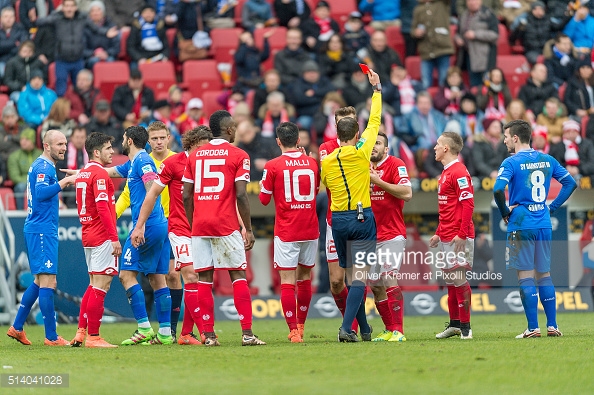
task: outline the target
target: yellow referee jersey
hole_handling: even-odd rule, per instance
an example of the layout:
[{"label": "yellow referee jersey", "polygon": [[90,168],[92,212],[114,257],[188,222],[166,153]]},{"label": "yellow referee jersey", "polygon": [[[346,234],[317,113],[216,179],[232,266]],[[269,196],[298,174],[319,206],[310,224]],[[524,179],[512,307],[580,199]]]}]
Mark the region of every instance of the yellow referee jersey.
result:
[{"label": "yellow referee jersey", "polygon": [[[127,182],[126,183],[124,189],[120,195],[116,202],[116,210],[117,218],[119,218],[123,213],[130,205],[130,193]],[[169,202],[170,200],[168,191],[168,187],[166,187],[161,194],[161,204],[163,208],[165,217],[168,218],[169,214]],[[156,160],[151,151],[150,157],[154,160],[157,170],[158,170],[162,162],[169,157],[175,155],[176,153],[170,150],[167,156],[163,161]]]},{"label": "yellow referee jersey", "polygon": [[377,139],[381,121],[382,97],[380,92],[373,92],[370,116],[367,126],[356,146],[341,146],[325,157],[321,163],[321,181],[330,190],[332,198],[331,212],[357,210],[357,203],[361,202],[364,208],[371,207],[369,187],[370,187],[370,163],[371,153]]}]

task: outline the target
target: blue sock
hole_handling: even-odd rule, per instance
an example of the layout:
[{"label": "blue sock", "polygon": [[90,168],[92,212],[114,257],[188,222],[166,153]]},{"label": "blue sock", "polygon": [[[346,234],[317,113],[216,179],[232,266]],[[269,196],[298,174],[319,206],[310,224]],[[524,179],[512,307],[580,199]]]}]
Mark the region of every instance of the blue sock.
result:
[{"label": "blue sock", "polygon": [[365,306],[366,295],[365,294],[365,287],[363,287],[363,295],[361,303],[357,312],[356,317],[358,322],[359,328],[361,334],[366,334],[371,332],[370,326],[369,325],[367,321]]},{"label": "blue sock", "polygon": [[33,305],[39,296],[39,292],[40,288],[36,283],[32,283],[27,289],[23,295],[20,306],[13,324],[13,326],[16,330],[21,331]]},{"label": "blue sock", "polygon": [[[361,281],[354,281],[350,288],[346,302],[346,306],[342,324],[342,327],[345,331],[350,332],[355,316],[358,316],[358,312],[362,303],[364,294],[365,286]],[[362,325],[368,326],[365,319],[363,323],[359,323],[360,329],[362,333],[367,333],[366,328]]]},{"label": "blue sock", "polygon": [[538,324],[538,314],[537,310],[538,304],[538,297],[535,283],[534,278],[519,279],[520,288],[520,292],[521,298],[525,313],[528,323],[528,329],[533,330],[539,327]]},{"label": "blue sock", "polygon": [[556,317],[556,297],[555,288],[552,281],[551,277],[547,276],[538,280],[539,294],[540,300],[545,312],[547,320],[547,327],[550,326],[557,328]]},{"label": "blue sock", "polygon": [[144,294],[140,285],[141,284],[136,284],[126,290],[126,294],[128,298],[130,304],[132,308],[133,314],[139,325],[142,323],[148,322],[148,316],[146,311]]},{"label": "blue sock", "polygon": [[45,334],[47,339],[51,341],[56,341],[58,336],[56,330],[56,321],[54,305],[54,290],[51,288],[39,288],[39,306],[43,316],[45,329]]},{"label": "blue sock", "polygon": [[154,292],[156,308],[157,318],[159,322],[159,327],[170,327],[171,311],[171,298],[170,291],[168,287],[164,287]]},{"label": "blue sock", "polygon": [[170,318],[171,325],[172,332],[176,332],[178,322],[181,310],[181,306],[183,294],[183,289],[170,289],[171,301],[171,320]]}]

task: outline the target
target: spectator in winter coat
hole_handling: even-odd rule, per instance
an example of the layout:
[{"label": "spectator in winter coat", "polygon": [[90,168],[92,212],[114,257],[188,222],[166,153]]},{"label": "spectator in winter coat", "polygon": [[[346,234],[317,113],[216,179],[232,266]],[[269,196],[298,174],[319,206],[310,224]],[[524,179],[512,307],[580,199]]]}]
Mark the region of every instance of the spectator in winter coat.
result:
[{"label": "spectator in winter coat", "polygon": [[10,155],[8,159],[8,176],[13,182],[17,209],[24,209],[24,195],[27,189],[27,180],[28,172],[34,160],[38,158],[42,153],[42,151],[35,147],[36,138],[36,134],[34,130],[30,128],[23,130],[20,136],[20,148],[12,153]]},{"label": "spectator in winter coat", "polygon": [[[384,83],[383,101],[391,107],[393,111],[393,115],[395,119],[399,119],[409,113],[414,109],[416,101],[416,96],[418,92],[422,91],[422,85],[417,81],[412,80],[403,66],[395,64],[392,67],[389,80]],[[367,99],[368,95],[364,98]]]},{"label": "spectator in winter coat", "polygon": [[169,58],[169,48],[164,21],[156,19],[156,11],[152,6],[146,5],[141,9],[139,18],[133,24],[127,42],[127,52],[132,60],[131,69],[148,61],[167,61]]},{"label": "spectator in winter coat", "polygon": [[545,104],[542,113],[538,115],[536,121],[537,125],[542,125],[548,130],[548,138],[552,143],[560,142],[562,138],[562,126],[564,122],[568,120],[566,108],[557,97],[551,97],[545,101]]},{"label": "spectator in winter coat", "polygon": [[[85,39],[85,47],[84,56],[86,60],[86,68],[92,70],[95,63],[102,61],[112,62],[118,57],[120,50],[120,39],[119,35],[111,38],[109,38],[104,35],[94,33],[86,27],[84,31]],[[108,29],[116,25],[105,17],[105,7],[102,1],[93,1],[90,5],[89,19],[99,28],[106,28]]]},{"label": "spectator in winter coat", "polygon": [[21,0],[19,7],[19,21],[30,34],[35,33],[35,29],[38,27],[37,22],[38,19],[47,17],[49,15],[54,11],[54,7],[53,0],[40,1],[36,0]]},{"label": "spectator in winter coat", "polygon": [[589,58],[588,60],[584,60],[577,64],[575,76],[569,80],[565,93],[564,100],[569,115],[575,115],[580,118],[594,113],[594,77],[592,68]]},{"label": "spectator in winter coat", "polygon": [[0,79],[4,76],[5,67],[8,60],[17,55],[18,49],[21,43],[27,40],[29,36],[27,32],[20,23],[16,23],[15,12],[12,7],[8,7],[1,10],[0,15]]},{"label": "spectator in winter coat", "polygon": [[345,50],[352,52],[353,54],[358,52],[359,50],[364,49],[370,44],[370,34],[364,29],[364,25],[362,21],[362,17],[361,13],[353,10],[344,26],[345,31],[342,36],[345,44]]},{"label": "spectator in winter coat", "polygon": [[387,38],[385,32],[381,31],[375,31],[371,37],[370,46],[367,48],[368,58],[365,62],[380,76],[380,80],[387,81],[393,64],[403,64],[398,54],[387,45]]},{"label": "spectator in winter coat", "polygon": [[352,55],[345,50],[343,40],[339,34],[333,34],[325,45],[324,43],[324,52],[319,55],[320,73],[330,79],[334,86],[338,89],[343,89],[346,85],[347,78],[350,77],[350,73],[354,64]]},{"label": "spectator in winter coat", "polygon": [[276,91],[271,93],[267,96],[266,103],[259,109],[258,118],[255,124],[260,128],[262,136],[276,138],[276,130],[279,125],[284,122],[295,122],[295,110],[293,106],[285,102],[285,96],[280,92]]},{"label": "spectator in winter coat", "polygon": [[501,121],[494,119],[485,119],[483,122],[484,133],[475,136],[472,151],[472,159],[475,171],[475,175],[479,177],[485,177],[496,178],[498,170],[502,162],[508,155],[508,151],[506,146],[503,142],[503,130]]},{"label": "spectator in winter coat", "polygon": [[330,6],[326,1],[322,0],[318,2],[311,18],[302,22],[299,28],[303,31],[304,48],[308,51],[314,53],[320,52],[324,43],[328,41],[332,35],[340,32],[340,28],[337,22],[330,17]]},{"label": "spectator in winter coat", "polygon": [[7,104],[2,111],[2,118],[0,124],[0,161],[6,163],[10,154],[18,149],[20,145],[20,138],[21,132],[25,129],[30,127],[19,119],[19,115],[15,106],[11,104]]},{"label": "spectator in winter coat", "polygon": [[260,65],[269,58],[270,52],[270,48],[268,39],[274,32],[272,29],[264,34],[264,44],[262,52],[255,44],[254,38],[251,32],[245,31],[240,35],[239,40],[240,44],[234,55],[238,84],[244,93],[251,89],[256,88],[261,82]]},{"label": "spectator in winter coat", "polygon": [[551,97],[558,97],[558,93],[552,82],[549,82],[547,76],[547,68],[542,64],[535,64],[532,69],[530,76],[524,86],[522,86],[519,92],[518,97],[534,115],[536,118],[543,110],[544,104],[547,99]]},{"label": "spectator in winter coat", "polygon": [[582,176],[594,176],[594,144],[589,139],[581,137],[581,131],[580,124],[573,120],[568,120],[563,125],[563,139],[560,143],[551,144],[549,154],[555,158],[573,177]]},{"label": "spectator in winter coat", "polygon": [[572,43],[568,36],[562,33],[558,33],[554,40],[550,40],[545,46],[543,50],[543,55],[545,59],[545,66],[547,67],[549,80],[558,88],[573,76],[577,62],[573,55],[572,47]]},{"label": "spectator in winter coat", "polygon": [[97,102],[104,99],[104,98],[99,89],[93,86],[93,73],[87,69],[83,69],[78,73],[75,86],[71,87],[63,97],[70,101],[71,107],[69,118],[76,120],[79,124],[84,125],[88,123]]},{"label": "spectator in winter coat", "polygon": [[461,70],[456,66],[452,66],[448,69],[445,84],[438,92],[434,98],[434,107],[449,117],[458,113],[460,108],[460,104],[462,97],[466,94],[467,89],[463,82]]},{"label": "spectator in winter coat", "polygon": [[57,97],[56,93],[45,86],[43,78],[43,73],[37,70],[32,72],[30,81],[20,95],[17,106],[19,113],[25,122],[35,128],[42,124],[42,123],[49,114],[51,108]]},{"label": "spectator in winter coat", "polygon": [[124,1],[118,0],[102,0],[105,4],[107,17],[119,27],[130,26],[135,20],[134,14],[142,7],[147,4],[146,0],[128,0]]},{"label": "spectator in winter coat", "polygon": [[35,50],[35,46],[32,41],[24,41],[19,48],[18,54],[7,62],[4,78],[4,84],[8,87],[11,100],[17,102],[20,94],[30,79],[31,73],[34,71],[38,71],[44,74],[45,66],[34,54]]},{"label": "spectator in winter coat", "polygon": [[281,85],[281,78],[279,73],[276,69],[272,69],[265,72],[263,78],[263,82],[255,89],[252,113],[253,119],[258,118],[258,114],[261,106],[265,104],[269,93],[276,91],[280,91],[286,95],[285,89]]},{"label": "spectator in winter coat", "polygon": [[121,153],[124,129],[121,124],[115,117],[111,116],[111,110],[109,102],[106,100],[101,100],[96,102],[93,115],[86,127],[89,133],[96,132],[101,132],[113,137],[112,147],[116,153]]},{"label": "spectator in winter coat", "polygon": [[118,121],[122,123],[125,129],[141,120],[150,116],[153,106],[155,102],[154,93],[151,88],[144,86],[141,72],[137,69],[130,70],[130,77],[127,84],[117,87],[112,98],[111,108]]},{"label": "spectator in winter coat", "polygon": [[193,98],[188,101],[186,108],[185,116],[182,116],[184,120],[179,127],[180,132],[182,135],[188,131],[202,125],[208,126],[209,122],[207,117],[204,116],[203,107],[203,101],[199,98]]},{"label": "spectator in winter coat", "polygon": [[431,96],[426,92],[418,92],[416,99],[416,105],[412,111],[405,116],[406,124],[406,129],[398,130],[396,134],[406,142],[413,152],[417,152],[420,149],[430,149],[435,146],[438,138],[444,131],[446,124],[446,120],[443,114],[437,110],[433,108]]},{"label": "spectator in winter coat", "polygon": [[575,12],[574,16],[568,22],[563,31],[572,41],[577,52],[588,57],[589,59],[591,51],[594,46],[594,18],[590,14],[590,10],[588,7],[588,1],[581,1],[579,7]]},{"label": "spectator in winter coat", "polygon": [[510,42],[515,42],[518,38],[524,47],[525,51],[525,57],[531,64],[535,64],[538,56],[542,54],[544,46],[551,36],[551,23],[550,19],[546,14],[545,4],[540,1],[534,1],[531,6],[531,11],[525,18],[521,18],[518,26],[511,34],[509,38]]},{"label": "spectator in winter coat", "polygon": [[309,19],[311,11],[307,1],[303,0],[274,0],[274,9],[279,25],[289,28],[298,28],[302,21]]},{"label": "spectator in winter coat", "polygon": [[353,64],[351,70],[350,78],[348,79],[345,87],[343,90],[342,95],[348,106],[356,107],[366,102],[364,101],[373,94],[373,88],[369,83],[367,75],[363,74],[358,64]]},{"label": "spectator in winter coat", "polygon": [[241,14],[242,26],[248,31],[252,32],[256,29],[275,25],[276,21],[273,15],[271,5],[265,0],[249,0],[244,3]]},{"label": "spectator in winter coat", "polygon": [[301,30],[293,28],[287,30],[286,37],[286,47],[275,55],[274,64],[275,69],[280,73],[282,84],[286,86],[296,80],[301,76],[301,69],[304,63],[310,59],[310,57],[302,47],[303,38]]},{"label": "spectator in winter coat", "polygon": [[512,97],[504,77],[502,70],[498,68],[494,68],[489,73],[488,77],[479,91],[477,95],[477,104],[479,108],[485,112],[485,117],[490,118],[503,119],[506,114],[506,107],[512,99]]}]

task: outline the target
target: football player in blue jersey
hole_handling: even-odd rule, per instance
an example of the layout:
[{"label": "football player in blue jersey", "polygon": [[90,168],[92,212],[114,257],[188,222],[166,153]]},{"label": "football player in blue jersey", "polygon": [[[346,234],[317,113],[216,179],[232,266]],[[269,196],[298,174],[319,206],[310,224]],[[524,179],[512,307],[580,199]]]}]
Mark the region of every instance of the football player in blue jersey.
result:
[{"label": "football player in blue jersey", "polygon": [[39,297],[39,306],[43,316],[45,329],[45,339],[44,344],[50,346],[70,346],[69,342],[57,334],[54,305],[54,290],[57,284],[56,280],[58,261],[58,241],[59,193],[66,187],[74,183],[77,175],[70,175],[58,181],[55,165],[57,161],[63,160],[67,147],[67,140],[63,133],[57,130],[49,130],[45,135],[43,141],[43,154],[36,159],[29,169],[27,180],[27,191],[28,213],[24,226],[24,234],[31,272],[35,277],[34,283],[30,285],[24,294],[14,322],[6,334],[25,345],[31,345],[23,329],[24,324],[33,304]]},{"label": "football player in blue jersey", "polygon": [[[507,269],[517,269],[521,298],[528,323],[527,329],[515,338],[541,337],[538,321],[537,310],[539,297],[547,318],[547,336],[562,336],[556,321],[556,304],[555,289],[550,276],[552,230],[550,215],[568,199],[577,186],[576,182],[567,171],[551,156],[534,150],[530,146],[532,131],[530,124],[522,120],[515,120],[505,125],[504,141],[510,153],[514,154],[502,162],[494,188],[494,199],[507,226],[506,261]],[[558,195],[549,206],[546,202],[552,177],[563,185]],[[505,189],[509,185],[509,208],[506,203]]]}]

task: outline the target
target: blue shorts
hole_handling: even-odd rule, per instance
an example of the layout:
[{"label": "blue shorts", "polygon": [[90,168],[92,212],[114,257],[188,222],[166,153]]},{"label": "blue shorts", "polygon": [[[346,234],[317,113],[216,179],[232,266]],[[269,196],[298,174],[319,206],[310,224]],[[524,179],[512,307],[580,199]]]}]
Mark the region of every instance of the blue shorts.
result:
[{"label": "blue shorts", "polygon": [[357,218],[357,210],[337,212],[332,212],[332,233],[338,257],[339,266],[343,268],[351,267],[356,260],[361,257],[365,257],[372,253],[375,254],[376,250],[376,243],[377,235],[375,219],[371,208],[364,208],[364,222],[360,222]]},{"label": "blue shorts", "polygon": [[30,268],[32,274],[49,274],[56,275],[58,267],[58,234],[24,233]]},{"label": "blue shorts", "polygon": [[551,249],[552,229],[526,229],[509,232],[507,233],[506,252],[506,268],[525,271],[534,270],[539,273],[545,273],[550,271],[551,261]]},{"label": "blue shorts", "polygon": [[167,221],[160,224],[147,225],[145,229],[145,243],[137,248],[133,247],[129,235],[123,247],[123,254],[120,260],[121,264],[120,271],[133,271],[140,272],[146,275],[151,274],[167,274],[169,271],[169,254],[170,246],[168,240],[167,229],[168,231]]}]

